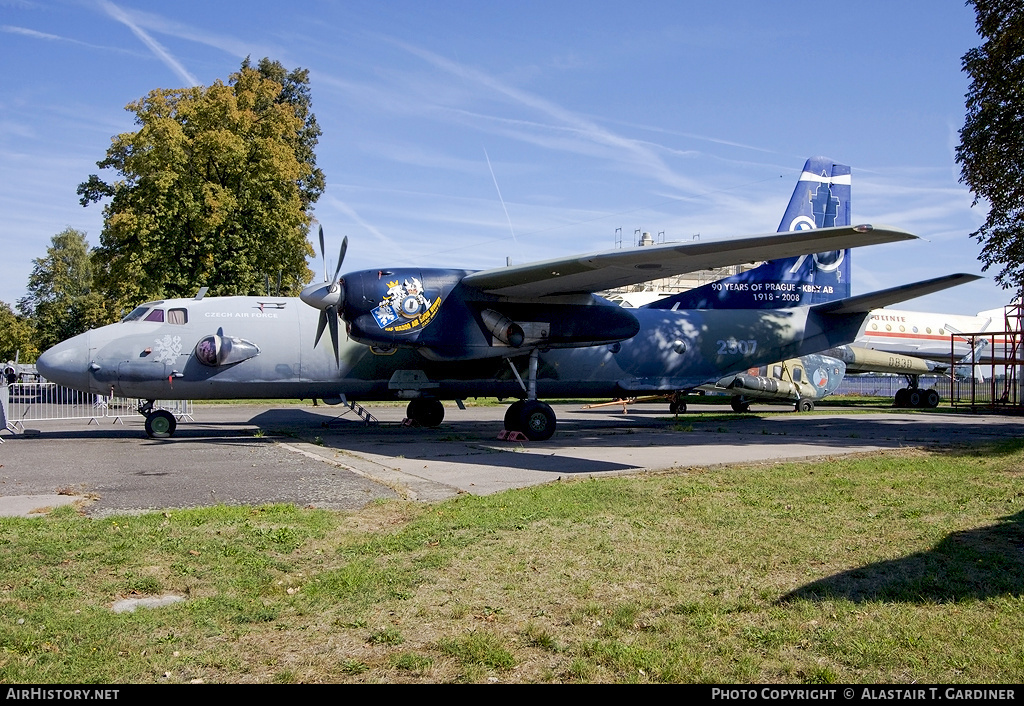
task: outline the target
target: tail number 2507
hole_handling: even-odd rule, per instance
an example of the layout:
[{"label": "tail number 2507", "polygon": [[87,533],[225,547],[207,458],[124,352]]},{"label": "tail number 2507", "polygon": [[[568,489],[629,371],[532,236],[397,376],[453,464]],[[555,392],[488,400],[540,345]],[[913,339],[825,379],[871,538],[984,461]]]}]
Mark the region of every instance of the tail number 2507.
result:
[{"label": "tail number 2507", "polygon": [[756,340],[739,340],[731,338],[729,339],[721,339],[717,341],[718,349],[716,354],[720,356],[733,355],[751,355],[756,351],[757,345]]}]

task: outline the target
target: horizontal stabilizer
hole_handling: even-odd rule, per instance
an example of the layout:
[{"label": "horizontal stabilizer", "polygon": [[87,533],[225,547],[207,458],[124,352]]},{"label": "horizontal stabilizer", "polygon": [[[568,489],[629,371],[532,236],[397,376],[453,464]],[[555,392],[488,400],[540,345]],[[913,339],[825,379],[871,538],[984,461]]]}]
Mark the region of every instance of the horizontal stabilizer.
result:
[{"label": "horizontal stabilizer", "polygon": [[835,301],[816,305],[811,308],[816,312],[836,315],[849,314],[860,314],[940,291],[949,288],[981,279],[978,275],[961,273],[941,277]]}]

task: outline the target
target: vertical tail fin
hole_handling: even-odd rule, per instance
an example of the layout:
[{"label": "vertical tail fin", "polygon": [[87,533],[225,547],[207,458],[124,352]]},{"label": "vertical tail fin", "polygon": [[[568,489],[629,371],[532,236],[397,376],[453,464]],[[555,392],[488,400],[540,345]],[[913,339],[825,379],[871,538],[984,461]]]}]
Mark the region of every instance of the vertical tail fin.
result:
[{"label": "vertical tail fin", "polygon": [[[843,250],[769,261],[755,268],[647,305],[650,309],[774,309],[816,304],[850,296],[850,250]],[[851,170],[849,166],[838,164],[824,157],[816,157],[807,160],[779,227],[779,231],[806,230],[823,227],[850,225]]]}]

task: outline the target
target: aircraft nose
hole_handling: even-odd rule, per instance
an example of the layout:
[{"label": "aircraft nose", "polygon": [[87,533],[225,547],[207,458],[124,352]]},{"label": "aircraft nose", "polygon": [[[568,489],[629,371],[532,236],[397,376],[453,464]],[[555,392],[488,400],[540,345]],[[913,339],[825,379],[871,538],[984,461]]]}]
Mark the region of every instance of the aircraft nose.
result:
[{"label": "aircraft nose", "polygon": [[47,380],[69,388],[85,392],[89,392],[89,354],[88,333],[69,339],[54,346],[43,353],[36,361],[36,368],[40,375]]}]

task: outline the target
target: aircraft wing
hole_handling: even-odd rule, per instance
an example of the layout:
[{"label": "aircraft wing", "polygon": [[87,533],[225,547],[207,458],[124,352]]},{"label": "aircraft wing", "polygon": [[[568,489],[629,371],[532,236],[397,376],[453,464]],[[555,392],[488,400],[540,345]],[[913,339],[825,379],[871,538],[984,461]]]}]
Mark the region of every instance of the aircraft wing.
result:
[{"label": "aircraft wing", "polygon": [[589,293],[695,271],[732,265],[911,239],[918,237],[904,231],[883,226],[860,225],[787,232],[722,240],[695,241],[679,244],[668,244],[616,250],[481,271],[466,276],[462,281],[464,285],[500,296],[531,298],[562,294]]},{"label": "aircraft wing", "polygon": [[829,314],[851,314],[864,313],[912,299],[983,278],[977,275],[961,273],[932,279],[835,301],[819,304],[811,308],[817,312]]}]

